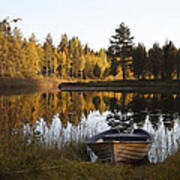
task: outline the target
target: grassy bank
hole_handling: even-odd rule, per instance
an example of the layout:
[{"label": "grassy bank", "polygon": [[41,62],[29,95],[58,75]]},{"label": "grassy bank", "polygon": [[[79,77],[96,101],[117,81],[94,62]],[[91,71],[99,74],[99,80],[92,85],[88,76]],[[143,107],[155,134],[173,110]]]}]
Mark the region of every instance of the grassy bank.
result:
[{"label": "grassy bank", "polygon": [[99,179],[103,180],[104,179],[110,180],[111,179],[115,180],[128,179],[169,179],[180,179],[180,152],[178,152],[174,155],[170,157],[163,163],[152,165],[149,164],[136,166],[134,165],[118,165],[98,163],[92,163],[90,162],[86,152],[86,145],[82,142],[77,143],[64,144],[63,149],[59,150],[56,145],[52,148],[43,145],[43,140],[40,144],[40,137],[38,133],[31,135],[22,136],[21,132],[15,133],[11,130],[6,131],[1,131],[1,135],[0,138],[1,142],[0,147],[0,179],[54,179],[65,179],[69,180],[71,179],[75,180],[78,179],[82,180],[86,179],[93,180]]},{"label": "grassy bank", "polygon": [[58,88],[58,85],[64,80],[52,78],[45,78],[27,79],[9,78],[0,78],[0,94],[16,94],[27,93],[31,93],[37,91],[47,91],[52,90]]}]

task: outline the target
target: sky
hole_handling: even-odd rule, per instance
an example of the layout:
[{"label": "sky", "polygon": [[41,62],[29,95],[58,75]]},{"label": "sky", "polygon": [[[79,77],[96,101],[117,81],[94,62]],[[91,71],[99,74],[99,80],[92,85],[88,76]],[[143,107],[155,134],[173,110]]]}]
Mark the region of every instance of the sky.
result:
[{"label": "sky", "polygon": [[151,1],[143,0],[29,0],[0,0],[0,20],[1,20],[7,17],[14,18],[22,18],[22,22],[18,22],[17,26],[21,29],[24,37],[28,38],[34,32],[39,43],[43,43],[48,33],[52,34],[54,45],[58,45],[61,39],[61,35],[65,33],[71,38],[77,35],[83,44],[87,43],[92,49],[97,50],[101,48],[108,48],[110,37],[115,34],[115,30],[122,21],[130,28],[131,34],[134,38],[135,45],[139,42],[143,43],[148,48],[152,47],[153,43],[157,42],[162,46],[166,40],[172,40],[177,48],[180,48],[180,0],[149,0]]}]

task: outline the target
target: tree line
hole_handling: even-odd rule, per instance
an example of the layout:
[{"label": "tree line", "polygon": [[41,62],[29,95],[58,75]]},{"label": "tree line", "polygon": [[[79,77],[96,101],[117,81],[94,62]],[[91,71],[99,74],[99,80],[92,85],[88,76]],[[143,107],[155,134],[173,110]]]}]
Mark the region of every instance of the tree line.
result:
[{"label": "tree line", "polygon": [[32,77],[43,76],[47,77],[68,78],[95,79],[93,78],[105,78],[110,73],[108,72],[111,63],[104,49],[100,49],[100,51],[96,52],[89,48],[87,44],[83,45],[82,44],[78,37],[73,37],[69,40],[67,35],[63,34],[59,43],[56,48],[53,44],[53,40],[50,33],[48,34],[43,44],[38,43],[34,34],[33,33],[29,39],[23,38],[21,31],[16,26],[13,30],[11,27],[11,23],[6,19],[0,23],[0,77]]},{"label": "tree line", "polygon": [[51,34],[48,34],[43,44],[38,43],[34,34],[31,35],[29,39],[24,38],[19,28],[12,28],[11,23],[17,23],[20,19],[13,19],[11,22],[9,19],[5,19],[0,22],[0,77],[23,78],[35,78],[39,76],[48,77],[53,77],[66,79],[70,79],[74,78],[79,79],[144,79],[165,79],[169,80],[174,79],[180,79],[180,49],[176,48],[172,41],[167,41],[161,48],[157,42],[149,50],[140,42],[136,47],[133,42],[134,37],[131,35],[130,30],[123,22],[115,31],[116,34],[111,37],[110,41],[110,45],[108,49],[101,49],[98,51],[89,48],[87,44],[83,45],[78,37],[72,37],[70,40],[67,35],[63,34],[57,47],[54,46]]}]

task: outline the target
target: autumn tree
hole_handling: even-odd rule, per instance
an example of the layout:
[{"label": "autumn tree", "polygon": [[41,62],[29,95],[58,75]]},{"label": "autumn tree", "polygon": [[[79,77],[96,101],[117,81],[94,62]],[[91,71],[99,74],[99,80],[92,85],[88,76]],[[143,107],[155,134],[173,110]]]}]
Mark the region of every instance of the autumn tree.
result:
[{"label": "autumn tree", "polygon": [[81,66],[85,65],[82,62],[83,59],[81,58],[83,55],[83,49],[80,41],[77,37],[73,37],[69,42],[69,54],[71,63],[70,72],[70,76],[77,77],[78,77],[80,72],[81,72]]},{"label": "autumn tree", "polygon": [[7,74],[8,66],[7,62],[8,56],[8,50],[9,52],[7,37],[6,39],[1,29],[0,30],[0,76],[6,76]]},{"label": "autumn tree", "polygon": [[58,68],[59,70],[60,76],[63,78],[67,78],[68,74],[68,60],[67,62],[68,56],[68,36],[65,34],[64,33],[61,37],[61,40],[58,46],[58,51],[60,55],[60,63]]},{"label": "autumn tree", "polygon": [[40,60],[41,60],[39,55],[37,46],[36,41],[36,39],[31,39],[30,37],[29,42],[31,49],[32,63],[32,71],[34,76],[37,76],[40,71]]},{"label": "autumn tree", "polygon": [[95,63],[94,59],[95,61],[95,55],[93,54],[88,54],[85,56],[86,62],[85,60],[85,65],[84,69],[85,69],[84,73],[85,79],[90,78],[91,80],[94,76],[93,70],[94,70]]},{"label": "autumn tree", "polygon": [[45,68],[44,66],[46,76],[48,76],[52,73],[53,69],[52,65],[53,63],[53,41],[51,35],[52,34],[48,34],[46,38],[46,40],[43,46],[44,50],[44,54]]},{"label": "autumn tree", "polygon": [[108,70],[110,67],[110,66],[107,55],[104,49],[100,49],[98,56],[99,59],[98,62],[97,61],[99,67],[101,71],[101,75],[100,78],[101,78],[105,77],[108,72],[107,68]]},{"label": "autumn tree", "polygon": [[0,65],[2,69],[1,74],[4,76],[14,77],[18,74],[19,75],[21,74],[22,54],[22,50],[21,45],[22,41],[21,39],[22,37],[19,29],[15,27],[13,30],[11,27],[11,22],[15,23],[20,20],[18,19],[14,19],[11,21],[7,18],[0,22],[0,40],[1,38],[0,47],[0,61],[1,65]]}]

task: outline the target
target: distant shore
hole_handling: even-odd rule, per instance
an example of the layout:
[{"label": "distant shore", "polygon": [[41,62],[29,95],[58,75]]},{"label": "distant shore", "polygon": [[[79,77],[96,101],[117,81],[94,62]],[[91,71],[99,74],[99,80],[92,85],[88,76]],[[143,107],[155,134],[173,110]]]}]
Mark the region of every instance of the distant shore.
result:
[{"label": "distant shore", "polygon": [[55,89],[57,90],[68,91],[110,91],[131,92],[136,92],[169,93],[180,93],[180,81],[174,80],[165,81],[159,80],[130,80],[122,81],[124,80],[104,81],[98,81],[100,80],[94,81],[87,80],[81,81],[76,80],[78,79],[70,80],[54,78],[42,78],[32,79],[10,78],[0,78],[0,94],[13,94],[32,93],[38,91],[51,91]]},{"label": "distant shore", "polygon": [[180,81],[172,80],[167,81],[157,80],[158,81],[152,80],[127,80],[125,81],[121,80],[118,80],[114,81],[101,81],[81,82],[74,82],[70,83],[64,82],[60,84],[59,88],[64,91],[123,91],[132,92],[139,91],[144,92],[148,91],[153,92],[169,92],[180,93]]}]

